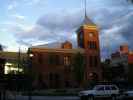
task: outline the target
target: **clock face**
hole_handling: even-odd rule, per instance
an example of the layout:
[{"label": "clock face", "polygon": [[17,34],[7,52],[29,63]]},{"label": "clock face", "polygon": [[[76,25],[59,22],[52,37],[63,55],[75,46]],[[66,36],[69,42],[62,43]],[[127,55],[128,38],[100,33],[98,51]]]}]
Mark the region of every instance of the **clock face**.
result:
[{"label": "clock face", "polygon": [[94,35],[94,33],[89,33],[89,37],[93,37]]}]

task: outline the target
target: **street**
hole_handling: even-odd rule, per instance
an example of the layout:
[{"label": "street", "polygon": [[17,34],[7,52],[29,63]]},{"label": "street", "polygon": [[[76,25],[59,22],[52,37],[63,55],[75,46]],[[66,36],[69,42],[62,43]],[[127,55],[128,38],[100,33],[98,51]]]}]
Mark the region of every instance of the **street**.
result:
[{"label": "street", "polygon": [[[80,100],[79,97],[75,96],[34,96],[33,95],[32,100]],[[28,100],[28,96],[16,96],[16,100]]]},{"label": "street", "polygon": [[[79,100],[81,99],[77,96],[32,96],[32,100]],[[29,100],[28,96],[15,96],[17,97],[13,99],[9,99],[10,100]],[[111,97],[110,99],[108,98],[104,98],[104,100],[111,100]],[[103,98],[101,98],[97,99],[99,98],[95,99],[96,100],[103,100]],[[129,99],[124,99],[120,98],[122,99],[116,99],[119,100],[129,100]],[[133,100],[131,98],[130,100]],[[8,100],[8,99],[7,99],[7,100]]]}]

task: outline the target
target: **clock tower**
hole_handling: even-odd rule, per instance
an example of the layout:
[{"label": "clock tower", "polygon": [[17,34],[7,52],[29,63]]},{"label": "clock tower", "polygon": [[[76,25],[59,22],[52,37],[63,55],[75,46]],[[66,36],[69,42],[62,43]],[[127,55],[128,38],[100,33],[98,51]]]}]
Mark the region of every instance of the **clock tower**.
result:
[{"label": "clock tower", "polygon": [[81,48],[87,49],[94,50],[98,51],[99,49],[99,38],[98,29],[96,25],[86,16],[85,17],[85,18],[81,26],[78,28],[77,33],[77,37],[78,47]]},{"label": "clock tower", "polygon": [[86,14],[85,13],[85,17],[84,20],[82,24],[78,29],[76,32],[77,32],[77,39],[78,47],[84,49],[85,51],[86,63],[87,61],[86,66],[85,79],[89,80],[92,79],[101,80],[102,76],[102,73],[100,65],[100,52],[99,39],[99,35],[98,31],[99,31],[96,25],[97,24],[95,24],[88,18]]}]

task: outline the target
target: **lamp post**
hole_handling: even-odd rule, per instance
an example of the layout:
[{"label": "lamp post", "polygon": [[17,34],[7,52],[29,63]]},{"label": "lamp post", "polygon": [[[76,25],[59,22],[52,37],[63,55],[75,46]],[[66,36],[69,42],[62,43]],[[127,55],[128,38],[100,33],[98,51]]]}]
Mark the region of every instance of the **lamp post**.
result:
[{"label": "lamp post", "polygon": [[29,84],[29,96],[28,100],[32,100],[32,96],[31,94],[32,88],[32,68],[31,70],[32,66],[32,59],[34,55],[33,56],[32,52],[28,52],[28,68],[29,66],[28,70]]}]

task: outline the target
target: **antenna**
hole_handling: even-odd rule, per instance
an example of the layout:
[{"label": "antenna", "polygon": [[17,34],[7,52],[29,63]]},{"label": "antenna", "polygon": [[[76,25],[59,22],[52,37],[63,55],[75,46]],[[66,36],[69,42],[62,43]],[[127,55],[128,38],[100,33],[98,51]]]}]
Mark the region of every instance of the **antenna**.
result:
[{"label": "antenna", "polygon": [[87,13],[87,0],[84,0],[83,3],[83,8],[84,12],[83,10],[84,14],[84,20],[82,24],[89,24],[96,25],[88,18]]},{"label": "antenna", "polygon": [[85,19],[87,17],[87,13],[86,10],[87,12],[86,7],[86,0],[84,0],[84,11],[85,17],[84,15]]}]

